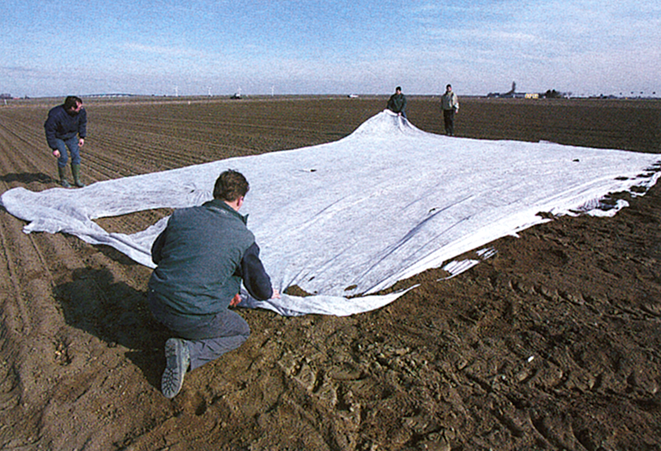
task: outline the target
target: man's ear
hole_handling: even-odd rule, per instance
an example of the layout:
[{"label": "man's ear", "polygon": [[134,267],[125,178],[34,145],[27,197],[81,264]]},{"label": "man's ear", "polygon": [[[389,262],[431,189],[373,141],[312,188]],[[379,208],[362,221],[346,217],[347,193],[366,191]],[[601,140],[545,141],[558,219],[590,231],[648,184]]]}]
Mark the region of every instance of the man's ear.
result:
[{"label": "man's ear", "polygon": [[237,208],[241,208],[244,202],[244,196],[240,196],[237,200]]}]

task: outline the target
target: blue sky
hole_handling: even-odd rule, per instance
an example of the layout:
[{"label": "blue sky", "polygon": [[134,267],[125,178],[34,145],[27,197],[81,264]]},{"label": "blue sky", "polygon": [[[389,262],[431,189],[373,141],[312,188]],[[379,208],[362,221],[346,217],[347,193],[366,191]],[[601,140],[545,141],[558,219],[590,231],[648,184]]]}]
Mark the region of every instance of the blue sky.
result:
[{"label": "blue sky", "polygon": [[550,89],[582,95],[630,93],[661,96],[661,2],[631,0],[519,1],[508,0],[390,1],[386,0],[314,1],[281,0],[261,1],[163,0],[4,0],[0,6],[0,91],[17,96],[60,96],[70,94],[126,93],[151,95],[230,94],[240,89],[245,94],[389,94],[400,84],[406,94],[435,94],[443,91],[445,84],[451,83],[458,94],[474,95],[507,91],[515,80],[519,92],[542,92]]}]

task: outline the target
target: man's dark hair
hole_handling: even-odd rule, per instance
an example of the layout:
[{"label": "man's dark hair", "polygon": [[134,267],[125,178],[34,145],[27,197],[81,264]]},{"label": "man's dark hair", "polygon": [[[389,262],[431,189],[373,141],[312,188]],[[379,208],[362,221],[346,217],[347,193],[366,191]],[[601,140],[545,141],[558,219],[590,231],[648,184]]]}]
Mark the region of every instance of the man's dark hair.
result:
[{"label": "man's dark hair", "polygon": [[69,110],[73,108],[75,108],[78,103],[82,104],[84,102],[79,97],[75,96],[67,96],[64,102],[64,106],[65,110]]},{"label": "man's dark hair", "polygon": [[447,89],[447,88],[451,88],[452,87],[451,84],[447,84],[446,87],[446,91]]},{"label": "man's dark hair", "polygon": [[249,184],[246,178],[240,173],[234,170],[227,170],[222,172],[216,181],[213,192],[214,199],[217,199],[232,202],[236,200],[240,197],[245,196],[249,190]]},{"label": "man's dark hair", "polygon": [[398,86],[394,89],[397,91],[401,91],[402,90],[401,86]]}]

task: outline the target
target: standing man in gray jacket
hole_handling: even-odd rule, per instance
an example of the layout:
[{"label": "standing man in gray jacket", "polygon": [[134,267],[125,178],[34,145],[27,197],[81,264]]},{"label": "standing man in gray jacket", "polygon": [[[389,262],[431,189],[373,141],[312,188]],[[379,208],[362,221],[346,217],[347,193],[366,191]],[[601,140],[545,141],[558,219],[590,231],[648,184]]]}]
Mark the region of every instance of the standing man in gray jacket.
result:
[{"label": "standing man in gray jacket", "polygon": [[454,118],[459,109],[459,104],[457,95],[452,91],[452,87],[449,83],[446,87],[446,91],[441,98],[441,107],[443,112],[445,132],[449,136],[454,136]]},{"label": "standing man in gray jacket", "polygon": [[253,234],[246,226],[247,219],[238,212],[250,187],[243,174],[229,169],[220,174],[214,186],[213,199],[200,206],[175,210],[169,220],[166,228],[155,241],[152,247],[152,259],[157,265],[149,281],[148,303],[154,317],[176,336],[167,340],[165,346],[166,366],[161,383],[162,392],[168,398],[173,398],[181,389],[186,371],[197,368],[242,345],[250,335],[250,328],[242,317],[227,308],[240,302],[238,295],[242,282],[249,293],[258,301],[281,296],[274,289],[259,257],[259,250]]},{"label": "standing man in gray jacket", "polygon": [[87,117],[81,98],[74,96],[68,96],[62,105],[55,107],[49,111],[47,120],[44,125],[47,142],[53,154],[58,160],[58,173],[61,185],[67,189],[71,186],[66,178],[66,167],[68,160],[67,147],[71,155],[71,165],[74,182],[77,187],[85,187],[80,178],[80,148],[84,146],[86,135]]}]

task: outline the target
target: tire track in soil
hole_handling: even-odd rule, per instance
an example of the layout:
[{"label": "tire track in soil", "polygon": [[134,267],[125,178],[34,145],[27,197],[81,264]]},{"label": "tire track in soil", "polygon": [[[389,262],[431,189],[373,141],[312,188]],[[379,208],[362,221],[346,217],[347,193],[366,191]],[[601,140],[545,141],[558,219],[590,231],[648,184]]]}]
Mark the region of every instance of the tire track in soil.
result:
[{"label": "tire track in soil", "polygon": [[[144,325],[111,328],[108,336],[106,324],[121,324],[129,311],[139,311],[138,319],[147,317],[147,311],[134,303],[142,298],[148,271],[111,251],[91,246],[73,237],[57,234],[26,234],[22,232],[23,223],[5,212],[0,212],[0,273],[2,292],[2,335],[0,339],[0,354],[4,363],[0,368],[0,410],[4,420],[0,432],[0,447],[27,447],[37,439],[51,449],[61,449],[65,446],[85,447],[113,436],[117,429],[112,419],[122,415],[123,407],[104,406],[96,425],[77,422],[76,410],[89,412],[98,409],[98,389],[112,390],[123,385],[125,380],[135,380],[137,367],[126,365],[125,344],[140,344],[132,335],[150,328]],[[4,192],[28,179],[14,176],[56,169],[55,161],[44,148],[41,133],[26,133],[16,124],[16,129],[6,130],[14,124],[0,119],[0,172],[3,176],[0,190]],[[141,383],[131,387],[132,398],[138,398],[138,392],[154,388]],[[77,437],[72,440],[60,435],[61,427]],[[48,374],[49,384],[39,384],[40,374]],[[133,351],[142,363],[151,361],[137,351]],[[39,426],[30,425],[30,418],[41,417]],[[89,171],[89,175],[95,179],[100,172]],[[45,187],[58,186],[52,179]],[[59,423],[58,431],[51,431],[52,425]],[[84,330],[101,339],[85,336]],[[113,345],[112,341],[123,343],[124,347]],[[108,353],[109,345],[118,351]],[[106,293],[120,293],[120,299],[115,294],[109,297]],[[104,346],[102,336],[111,343]],[[107,445],[99,445],[95,449],[105,449]],[[98,372],[100,363],[105,371]],[[38,131],[39,123],[31,127]]]},{"label": "tire track in soil", "polygon": [[[81,267],[83,260],[68,243],[73,239],[62,236],[24,234],[20,222],[5,212],[0,223],[0,234],[3,292],[3,344],[2,348],[3,362],[29,362],[28,354],[45,351],[44,364],[49,361],[49,356],[59,356],[66,352],[66,346],[51,339],[64,324],[58,321],[45,323],[44,319],[51,316],[58,317],[57,304],[53,304],[53,289],[74,270]],[[18,176],[46,171],[46,167],[55,168],[54,159],[46,152],[40,152],[44,146],[35,145],[31,138],[40,135],[23,133],[20,123],[3,120],[0,124],[0,148],[3,154],[0,160],[0,171],[3,175],[2,192],[21,182]],[[33,393],[24,392],[31,384],[33,368],[22,364],[3,367],[5,373],[0,386],[3,394],[2,407],[10,411],[28,400],[34,401],[44,394],[38,390]],[[37,401],[35,409],[43,408],[43,404]],[[15,415],[3,415],[6,419]],[[15,423],[14,428],[21,428]]]},{"label": "tire track in soil", "polygon": [[46,370],[48,366],[33,365],[34,359],[30,356],[37,355],[43,356],[37,361],[46,363],[53,354],[50,342],[52,337],[60,327],[60,321],[49,319],[58,317],[57,306],[52,303],[52,291],[54,287],[53,275],[45,262],[42,250],[32,235],[26,235],[22,232],[20,222],[5,212],[0,219],[0,245],[2,249],[0,256],[2,288],[2,334],[0,350],[3,377],[0,383],[0,415],[5,419],[0,430],[0,437],[15,436],[11,431],[19,431],[24,429],[24,423],[31,415],[18,414],[33,409],[37,413],[44,405],[42,400],[48,397],[44,394],[50,390],[49,386],[33,386],[33,375]]},{"label": "tire track in soil", "polygon": [[[4,124],[0,124],[0,146],[7,151],[4,155],[8,158],[2,158],[1,166],[0,170],[2,174],[17,174],[25,171],[26,166],[31,167],[28,171],[34,170],[39,171],[39,167],[34,164],[34,159],[28,158],[26,151],[22,150],[22,146],[14,145],[14,140],[10,140],[11,136],[26,144],[26,147],[31,147],[29,142],[21,137],[18,133],[10,132]],[[53,286],[54,282],[53,277],[44,258],[43,254],[35,242],[32,234],[26,234],[41,266],[42,271],[46,273],[49,285]],[[3,247],[5,251],[5,257],[10,274],[15,274],[15,268],[11,268],[12,257],[9,253],[10,249],[5,237],[6,232],[2,232]],[[9,183],[2,179],[3,192],[10,189]],[[11,281],[17,280],[15,276],[11,275]],[[16,290],[16,294],[21,293]]]}]

